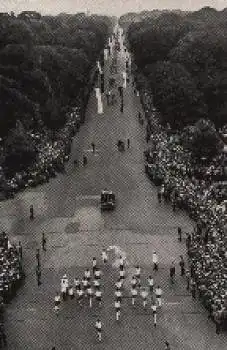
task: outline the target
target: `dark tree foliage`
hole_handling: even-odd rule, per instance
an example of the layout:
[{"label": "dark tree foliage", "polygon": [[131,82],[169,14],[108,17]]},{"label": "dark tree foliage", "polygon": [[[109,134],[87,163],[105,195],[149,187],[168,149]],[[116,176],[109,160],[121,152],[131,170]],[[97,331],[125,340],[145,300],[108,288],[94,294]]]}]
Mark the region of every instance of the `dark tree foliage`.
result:
[{"label": "dark tree foliage", "polygon": [[201,94],[197,88],[189,72],[180,64],[167,61],[165,62],[158,62],[155,66],[146,67],[146,72],[150,82],[151,82],[151,88],[154,92],[154,102],[161,112],[162,116],[162,121],[165,123],[169,122],[172,128],[181,127],[191,122],[195,122],[206,113],[206,107],[202,102],[203,100]]},{"label": "dark tree foliage", "polygon": [[29,120],[31,121],[36,112],[35,103],[26,96],[18,89],[14,87],[14,82],[9,80],[5,78],[0,78],[0,97],[1,95],[0,104],[0,112],[1,110],[0,119],[0,132],[1,136],[6,136],[9,130],[15,126],[17,119],[21,119],[25,121],[25,124]]},{"label": "dark tree foliage", "polygon": [[84,103],[84,94],[89,94],[90,89],[87,85],[90,80],[89,76],[106,43],[107,38],[112,30],[114,20],[105,16],[88,16],[84,14],[70,15],[65,13],[55,17],[51,16],[42,16],[34,11],[24,11],[16,17],[0,18],[0,77],[7,80],[0,86],[1,92],[0,96],[1,116],[1,134],[6,135],[15,124],[16,120],[20,119],[25,126],[29,128],[37,119],[37,111],[39,111],[39,118],[50,128],[61,127],[65,121],[64,113],[59,113],[64,107]]},{"label": "dark tree foliage", "polygon": [[37,153],[31,142],[30,138],[26,134],[24,129],[20,126],[16,126],[15,129],[12,129],[9,134],[5,144],[6,155],[5,160],[5,166],[9,169],[8,172],[14,173],[21,170],[25,169],[29,166],[35,161]]},{"label": "dark tree foliage", "polygon": [[122,17],[121,22],[128,28],[127,37],[132,54],[139,73],[147,77],[149,83],[153,90],[154,98],[166,122],[168,118],[171,123],[190,124],[202,117],[209,118],[218,127],[227,123],[226,105],[227,97],[227,29],[226,10],[218,11],[209,7],[205,7],[198,11],[189,13],[180,11],[146,12],[146,19],[141,12],[139,15],[129,14]]},{"label": "dark tree foliage", "polygon": [[192,152],[192,156],[198,161],[204,158],[208,161],[212,161],[213,158],[218,155],[223,148],[223,144],[213,124],[207,120],[201,119],[192,127],[184,132],[184,145]]}]

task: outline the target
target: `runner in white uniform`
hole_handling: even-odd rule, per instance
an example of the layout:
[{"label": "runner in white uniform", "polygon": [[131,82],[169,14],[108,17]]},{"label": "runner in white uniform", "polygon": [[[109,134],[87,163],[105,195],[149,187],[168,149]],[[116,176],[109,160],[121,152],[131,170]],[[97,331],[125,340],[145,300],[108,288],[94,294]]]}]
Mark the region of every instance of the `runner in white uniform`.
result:
[{"label": "runner in white uniform", "polygon": [[157,321],[157,307],[155,303],[151,306],[151,307],[153,314],[154,327],[156,327]]},{"label": "runner in white uniform", "polygon": [[119,301],[115,300],[115,304],[114,302],[116,313],[116,320],[118,321],[120,317],[120,310],[121,304],[119,300],[117,300]]},{"label": "runner in white uniform", "polygon": [[131,288],[132,303],[132,305],[135,305],[135,301],[137,297],[138,293],[137,289],[135,288]]},{"label": "runner in white uniform", "polygon": [[99,341],[103,340],[102,339],[102,333],[101,335],[102,331],[102,324],[100,320],[98,318],[95,324],[95,327],[97,331]]},{"label": "runner in white uniform", "polygon": [[144,288],[141,290],[141,294],[140,292],[142,299],[143,303],[143,307],[145,308],[147,304],[148,290],[147,292],[146,288]]},{"label": "runner in white uniform", "polygon": [[87,292],[87,293],[89,300],[89,305],[91,309],[92,306],[92,301],[94,293],[93,289],[90,287],[88,287]]}]

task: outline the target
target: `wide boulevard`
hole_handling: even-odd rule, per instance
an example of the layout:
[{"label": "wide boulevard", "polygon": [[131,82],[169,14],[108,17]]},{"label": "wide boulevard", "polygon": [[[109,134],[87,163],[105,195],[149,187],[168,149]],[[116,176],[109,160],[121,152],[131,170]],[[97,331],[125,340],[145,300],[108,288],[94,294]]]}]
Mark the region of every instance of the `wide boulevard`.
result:
[{"label": "wide boulevard", "polygon": [[[56,350],[88,350],[92,349],[119,350],[143,350],[164,349],[165,340],[169,341],[172,350],[226,350],[227,339],[225,334],[215,335],[215,326],[199,302],[192,300],[191,294],[187,292],[185,280],[180,276],[178,261],[181,254],[185,256],[185,241],[179,243],[177,239],[177,227],[181,226],[184,232],[189,232],[192,228],[192,223],[183,212],[173,213],[170,206],[157,203],[157,190],[145,175],[143,153],[146,148],[145,135],[145,125],[141,126],[138,121],[138,112],[141,108],[139,97],[135,95],[131,82],[124,91],[125,108],[123,113],[120,112],[120,103],[117,89],[118,103],[108,106],[104,95],[104,114],[98,115],[95,93],[91,95],[88,105],[85,122],[73,141],[70,159],[66,166],[66,173],[59,175],[47,184],[18,194],[15,199],[0,203],[0,229],[8,232],[11,240],[17,242],[22,241],[26,275],[25,283],[6,310],[6,328],[10,350],[47,350],[56,345]],[[100,264],[102,249],[115,245],[115,250],[111,251],[108,265],[103,269],[104,281],[103,306],[89,309],[88,305],[79,308],[75,299],[61,304],[59,316],[54,313],[54,297],[60,286],[60,278],[66,273],[71,280],[76,277],[82,278],[85,268],[91,267],[92,257],[96,256]],[[157,316],[157,328],[154,328],[150,306],[144,311],[141,302],[133,308],[129,296],[129,281],[134,271],[134,266],[139,263],[142,269],[142,283],[152,271],[152,251],[157,251],[160,261],[160,269],[154,276],[155,283],[163,288],[163,305]],[[114,283],[118,277],[115,262],[117,249],[126,253],[127,271],[121,318],[119,322],[115,321],[114,300]],[[111,212],[100,212],[100,191],[105,188],[112,190],[116,196],[116,209]],[[41,242],[42,232],[47,236],[47,252],[41,252],[42,282],[41,287],[37,286],[35,270],[36,262],[35,253]],[[116,79],[118,83],[125,65],[124,49],[118,54]],[[176,282],[172,287],[169,281],[169,266],[174,259],[178,268]],[[103,339],[100,344],[97,340],[94,327],[97,316],[101,319],[103,326]],[[130,148],[120,153],[116,145],[119,138],[125,141],[130,138]],[[104,66],[105,82],[110,76],[111,57]],[[34,221],[29,221],[29,207],[32,203],[34,207],[35,217]],[[88,166],[82,167],[82,155],[88,156]],[[80,165],[75,168],[73,159],[79,159]],[[92,154],[91,143],[96,144],[96,152]]]}]

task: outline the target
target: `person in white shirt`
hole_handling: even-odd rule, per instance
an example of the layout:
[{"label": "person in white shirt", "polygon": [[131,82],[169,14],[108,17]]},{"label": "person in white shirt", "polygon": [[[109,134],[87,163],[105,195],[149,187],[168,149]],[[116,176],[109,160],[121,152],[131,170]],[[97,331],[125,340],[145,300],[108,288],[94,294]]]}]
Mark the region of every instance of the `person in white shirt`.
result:
[{"label": "person in white shirt", "polygon": [[120,310],[121,304],[119,300],[117,301],[116,299],[114,303],[115,307],[116,315],[116,320],[118,321],[120,317]]},{"label": "person in white shirt", "polygon": [[101,277],[101,270],[98,268],[96,268],[94,272],[94,278],[96,279],[100,279]]},{"label": "person in white shirt", "polygon": [[80,282],[78,278],[76,278],[74,280],[74,284],[77,291],[80,287]]},{"label": "person in white shirt", "polygon": [[74,297],[74,293],[73,286],[69,286],[68,293],[71,299],[71,301]]},{"label": "person in white shirt", "polygon": [[86,293],[88,286],[88,280],[84,277],[82,280],[82,286],[85,293]]},{"label": "person in white shirt", "polygon": [[151,307],[153,315],[154,327],[156,327],[157,323],[157,307],[155,303],[153,303],[153,305]]},{"label": "person in white shirt", "polygon": [[137,280],[138,285],[140,286],[140,281],[141,273],[141,269],[139,265],[137,265],[136,268],[135,276]]},{"label": "person in white shirt", "polygon": [[92,264],[93,274],[94,274],[97,267],[97,261],[95,257],[94,256],[92,260]]},{"label": "person in white shirt", "polygon": [[114,295],[115,293],[115,298],[116,300],[121,302],[122,300],[122,292],[120,290],[116,289]]},{"label": "person in white shirt", "polygon": [[122,283],[123,284],[125,276],[125,272],[124,268],[121,268],[120,271],[120,279]]},{"label": "person in white shirt", "polygon": [[106,252],[103,248],[102,253],[102,258],[103,264],[106,264],[108,260],[108,257]]},{"label": "person in white shirt", "polygon": [[100,289],[97,289],[95,292],[96,301],[98,302],[99,306],[101,306],[102,300],[102,293]]},{"label": "person in white shirt", "polygon": [[96,279],[93,281],[93,283],[95,290],[99,288],[100,288],[100,280]]},{"label": "person in white shirt", "polygon": [[90,270],[88,269],[86,269],[84,275],[84,277],[88,280],[86,281],[90,282],[91,276]]},{"label": "person in white shirt", "polygon": [[153,270],[158,271],[158,257],[155,251],[154,250],[152,258],[153,264]]},{"label": "person in white shirt", "polygon": [[121,290],[123,286],[123,284],[121,280],[122,279],[118,279],[118,280],[115,284],[116,289]]},{"label": "person in white shirt", "polygon": [[90,287],[88,287],[87,292],[87,293],[89,300],[89,305],[91,309],[92,306],[92,301],[94,293],[93,289]]},{"label": "person in white shirt", "polygon": [[147,292],[146,288],[144,288],[141,290],[141,294],[140,292],[142,299],[143,303],[143,307],[145,308],[147,304],[148,290]]},{"label": "person in white shirt", "polygon": [[119,261],[119,266],[120,268],[124,268],[124,258],[123,260],[122,256],[120,256]]},{"label": "person in white shirt", "polygon": [[59,307],[61,299],[60,294],[57,292],[54,299],[54,309],[57,314],[58,314],[59,310]]},{"label": "person in white shirt", "polygon": [[131,288],[131,292],[132,302],[133,307],[135,305],[135,301],[137,297],[138,293],[137,289],[135,288]]},{"label": "person in white shirt", "polygon": [[149,276],[147,280],[148,282],[148,286],[151,294],[152,293],[153,293],[154,284],[154,280],[153,280],[152,276]]},{"label": "person in white shirt", "polygon": [[77,290],[77,298],[79,305],[82,305],[82,301],[84,294],[83,290],[82,290],[80,286]]},{"label": "person in white shirt", "polygon": [[132,288],[136,288],[137,284],[137,280],[135,276],[133,276],[131,280],[131,284]]},{"label": "person in white shirt", "polygon": [[96,328],[99,341],[103,340],[102,339],[102,333],[101,335],[102,331],[102,324],[100,320],[98,318],[95,324],[95,328]]},{"label": "person in white shirt", "polygon": [[61,280],[61,291],[63,298],[64,302],[65,301],[67,296],[69,283],[68,280],[67,276],[65,274]]},{"label": "person in white shirt", "polygon": [[160,286],[158,286],[155,291],[155,294],[158,306],[161,307],[162,305],[162,288],[161,290]]}]

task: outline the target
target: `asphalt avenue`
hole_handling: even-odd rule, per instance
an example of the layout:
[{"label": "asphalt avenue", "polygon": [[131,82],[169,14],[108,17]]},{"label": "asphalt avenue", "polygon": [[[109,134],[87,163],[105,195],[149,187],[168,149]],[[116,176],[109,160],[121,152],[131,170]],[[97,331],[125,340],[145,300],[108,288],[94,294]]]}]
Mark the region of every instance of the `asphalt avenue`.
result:
[{"label": "asphalt avenue", "polygon": [[[197,300],[192,300],[191,294],[186,291],[186,281],[180,276],[179,255],[185,255],[185,241],[179,243],[177,239],[177,227],[181,226],[184,232],[189,232],[193,224],[183,212],[173,213],[170,206],[158,203],[156,190],[144,173],[145,127],[138,123],[138,113],[141,109],[139,97],[135,95],[131,83],[124,91],[125,109],[121,114],[117,88],[116,93],[118,100],[116,104],[108,106],[104,97],[104,113],[98,116],[95,93],[90,97],[85,122],[73,141],[71,157],[66,167],[66,174],[62,174],[45,185],[21,193],[12,200],[0,203],[0,229],[9,233],[10,241],[22,241],[26,273],[26,282],[6,310],[6,326],[9,350],[48,350],[55,346],[57,350],[89,350],[93,349],[118,350],[163,350],[167,339],[173,350],[226,350],[227,339],[226,334],[215,335],[215,326]],[[82,278],[86,267],[91,268],[92,257],[96,257],[103,272],[102,282],[103,288],[103,305],[89,308],[88,303],[80,308],[75,299],[61,303],[58,317],[54,311],[54,297],[60,286],[60,280],[65,273],[71,281],[75,277]],[[157,316],[157,328],[153,327],[153,319],[150,303],[144,311],[141,299],[133,309],[131,304],[129,282],[136,264],[140,264],[142,271],[142,285],[149,274],[153,274],[155,285],[160,285],[163,290],[163,305]],[[120,321],[115,321],[114,298],[114,284],[117,278],[116,257],[120,249],[126,254],[126,279]],[[116,209],[112,212],[100,212],[100,191],[105,188],[112,190],[116,196]],[[35,256],[36,248],[41,247],[41,238],[44,231],[47,239],[47,252],[41,252],[42,285],[37,286],[35,271],[36,260]],[[124,51],[118,54],[116,79],[120,81],[125,63]],[[175,285],[171,286],[169,279],[169,266],[174,259],[177,265],[177,276]],[[97,317],[101,319],[103,327],[103,338],[101,344],[97,340],[94,327]],[[104,268],[101,261],[101,250],[110,246],[114,247],[109,253],[109,262]],[[125,141],[130,138],[130,148],[120,153],[116,145],[119,138]],[[152,273],[152,254],[155,250],[159,257],[159,272]],[[111,57],[104,68],[106,83],[110,75]],[[35,220],[29,221],[29,207],[32,203],[34,207]],[[83,154],[87,156],[88,164],[83,168],[82,163]],[[79,166],[74,167],[73,160],[79,159]],[[95,153],[92,152],[92,141],[96,147]]]}]

